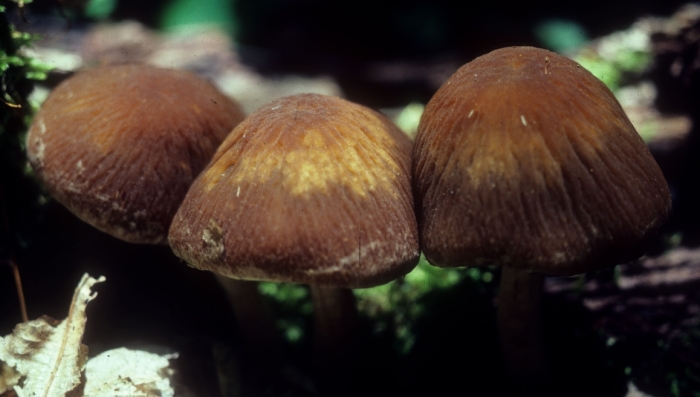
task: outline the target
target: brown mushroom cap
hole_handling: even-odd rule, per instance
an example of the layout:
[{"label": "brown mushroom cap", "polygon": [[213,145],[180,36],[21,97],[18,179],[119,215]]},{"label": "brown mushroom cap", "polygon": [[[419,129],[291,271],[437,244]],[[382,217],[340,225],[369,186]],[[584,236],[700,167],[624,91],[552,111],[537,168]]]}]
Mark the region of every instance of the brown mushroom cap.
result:
[{"label": "brown mushroom cap", "polygon": [[337,98],[304,93],[269,103],[251,115],[230,134],[218,150],[209,166],[195,181],[171,226],[169,241],[175,253],[196,268],[212,271],[232,278],[302,283],[347,288],[365,287],[384,283],[411,270],[419,258],[418,238],[410,184],[410,159],[412,147],[410,140],[385,117],[362,106]]},{"label": "brown mushroom cap", "polygon": [[644,245],[658,230],[671,208],[669,189],[659,168],[612,93],[596,78],[574,61],[545,50],[528,47],[512,47],[494,51],[463,66],[441,87],[428,104],[419,126],[414,152],[413,173],[422,246],[428,260],[437,266],[507,265],[554,275],[570,275],[636,258],[644,252]]},{"label": "brown mushroom cap", "polygon": [[142,65],[127,65],[97,68],[79,73],[60,84],[51,94],[35,117],[27,138],[27,151],[30,162],[53,196],[77,216],[99,229],[126,241],[140,243],[165,243],[171,220],[193,180],[206,165],[222,140],[244,117],[237,104],[220,93],[212,85],[188,72],[163,69]]}]

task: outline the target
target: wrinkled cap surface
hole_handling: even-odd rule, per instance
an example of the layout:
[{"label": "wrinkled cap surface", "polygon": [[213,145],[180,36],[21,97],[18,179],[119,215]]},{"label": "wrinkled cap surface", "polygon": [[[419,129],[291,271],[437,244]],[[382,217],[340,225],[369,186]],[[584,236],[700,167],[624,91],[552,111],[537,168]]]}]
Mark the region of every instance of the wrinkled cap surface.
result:
[{"label": "wrinkled cap surface", "polygon": [[34,119],[27,138],[27,151],[30,162],[53,196],[77,216],[99,229],[126,241],[140,243],[166,243],[169,225],[190,184],[211,158],[218,145],[244,117],[238,105],[220,93],[209,83],[187,72],[155,68],[143,65],[128,65],[97,68],[79,73],[60,84],[51,94]]},{"label": "wrinkled cap surface", "polygon": [[669,213],[671,205],[669,190],[660,169],[611,92],[597,79],[575,62],[551,52],[531,47],[513,47],[494,51],[463,66],[441,87],[428,104],[419,126],[414,152],[413,174],[422,247],[429,262],[439,266],[507,265],[555,275],[570,275],[636,258],[644,252],[644,245],[656,232]]},{"label": "wrinkled cap surface", "polygon": [[251,115],[230,134],[218,150],[212,162],[194,183],[170,227],[169,241],[174,252],[194,267],[241,279],[304,283],[333,287],[355,288],[382,284],[410,271],[418,261],[419,253],[417,230],[410,184],[410,159],[412,147],[411,141],[385,117],[366,108],[338,98],[312,94],[290,96],[268,104]]}]

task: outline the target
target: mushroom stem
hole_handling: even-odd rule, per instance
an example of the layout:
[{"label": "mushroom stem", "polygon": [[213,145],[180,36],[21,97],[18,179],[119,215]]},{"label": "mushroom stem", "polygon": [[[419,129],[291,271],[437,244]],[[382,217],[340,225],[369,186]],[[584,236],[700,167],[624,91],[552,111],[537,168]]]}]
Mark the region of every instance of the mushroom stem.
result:
[{"label": "mushroom stem", "polygon": [[310,285],[314,310],[315,332],[314,351],[315,359],[320,369],[345,367],[352,362],[353,356],[356,351],[357,343],[358,316],[355,299],[351,289],[337,288],[327,288]]},{"label": "mushroom stem", "polygon": [[253,281],[238,280],[215,274],[217,280],[223,286],[241,331],[245,349],[254,357],[275,362],[281,359],[281,337],[276,331],[272,310],[269,304],[258,290],[258,283]]},{"label": "mushroom stem", "polygon": [[500,288],[498,295],[498,309],[497,320],[503,360],[505,369],[514,387],[524,390],[541,391],[548,389],[551,381],[545,353],[541,322],[541,301],[544,278],[543,274],[505,266],[502,269]]}]

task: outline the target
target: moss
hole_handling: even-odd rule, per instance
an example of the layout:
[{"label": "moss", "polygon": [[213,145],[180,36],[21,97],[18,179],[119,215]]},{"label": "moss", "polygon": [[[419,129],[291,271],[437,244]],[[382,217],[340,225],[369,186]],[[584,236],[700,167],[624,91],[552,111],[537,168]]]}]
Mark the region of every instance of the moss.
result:
[{"label": "moss", "polygon": [[[37,40],[38,36],[17,30],[14,25],[9,23],[6,13],[11,4],[6,1],[0,3],[0,89],[1,98],[4,103],[0,112],[2,116],[0,127],[0,133],[4,133],[8,128],[9,119],[20,116],[22,120],[21,124],[27,124],[28,120],[25,116],[30,115],[31,110],[26,99],[33,88],[32,80],[44,80],[51,68],[38,60],[28,56],[23,52],[24,48],[31,46],[33,42]],[[27,4],[32,0],[19,1],[12,2]]]},{"label": "moss", "polygon": [[24,138],[35,109],[28,103],[28,97],[33,89],[33,81],[46,78],[49,67],[24,53],[23,49],[31,45],[38,37],[18,30],[9,21],[6,13],[31,2],[0,0],[0,206],[0,210],[6,214],[5,230],[0,231],[0,251],[6,254],[26,247],[31,236],[36,232],[36,223],[41,215],[37,208],[41,193],[26,167],[26,159],[24,153]]}]

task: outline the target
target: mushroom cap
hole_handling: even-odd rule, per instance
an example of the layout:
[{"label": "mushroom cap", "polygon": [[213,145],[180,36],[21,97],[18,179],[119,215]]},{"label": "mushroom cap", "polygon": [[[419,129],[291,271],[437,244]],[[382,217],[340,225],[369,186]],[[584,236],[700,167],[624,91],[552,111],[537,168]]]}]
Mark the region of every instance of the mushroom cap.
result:
[{"label": "mushroom cap", "polygon": [[195,181],[176,215],[170,230],[169,241],[174,252],[194,267],[239,279],[302,283],[331,287],[358,288],[382,284],[408,272],[416,265],[419,257],[418,237],[410,181],[411,141],[384,116],[365,107],[337,98],[313,94],[301,94],[277,100],[257,110],[236,128],[221,145],[210,164]]},{"label": "mushroom cap", "polygon": [[668,186],[658,166],[613,95],[605,85],[574,61],[545,50],[529,47],[511,47],[497,50],[476,59],[460,68],[437,92],[428,104],[420,122],[414,149],[413,177],[421,244],[427,259],[436,266],[507,265],[554,275],[571,275],[637,258],[670,212],[671,202]]},{"label": "mushroom cap", "polygon": [[78,73],[56,87],[35,117],[27,138],[27,152],[31,164],[54,198],[83,220],[101,230],[129,242],[159,244],[166,243],[168,228],[175,213],[193,180],[206,165],[222,140],[245,117],[237,105],[204,80],[188,72],[164,69],[141,65],[122,65],[97,68]]}]

